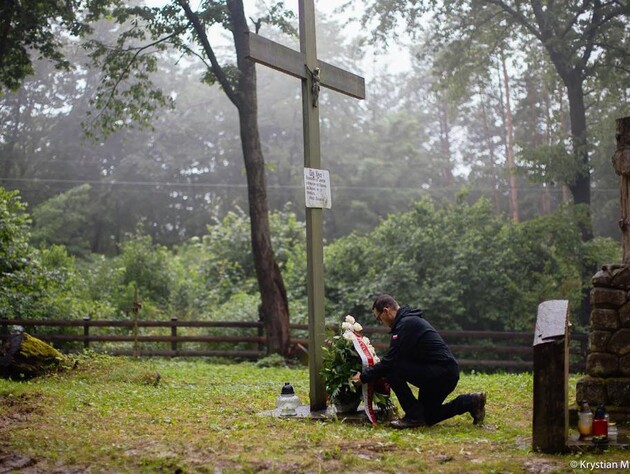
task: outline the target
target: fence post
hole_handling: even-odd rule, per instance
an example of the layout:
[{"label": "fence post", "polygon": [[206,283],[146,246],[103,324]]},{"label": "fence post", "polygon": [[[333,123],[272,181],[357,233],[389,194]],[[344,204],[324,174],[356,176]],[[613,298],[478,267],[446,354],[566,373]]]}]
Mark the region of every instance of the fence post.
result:
[{"label": "fence post", "polygon": [[539,304],[533,347],[534,378],[533,411],[533,430],[532,445],[534,449],[547,453],[557,453],[566,451],[566,445],[568,434],[568,387],[569,365],[569,340],[568,325],[569,313],[567,300],[551,300]]},{"label": "fence post", "polygon": [[[264,324],[262,319],[261,317],[258,321],[259,324],[257,328],[257,336],[261,339],[264,335]],[[264,349],[264,344],[260,342],[258,344],[258,351],[262,352]]]},{"label": "fence post", "polygon": [[134,339],[133,344],[133,353],[136,358],[140,356],[140,351],[138,338],[139,334],[139,328],[138,324],[139,320],[139,311],[142,306],[139,302],[138,295],[138,290],[137,285],[134,289],[134,298],[133,305],[131,310],[133,315],[133,335]]},{"label": "fence post", "polygon": [[89,314],[83,318],[84,322],[84,349],[88,349],[90,344],[89,337],[89,332],[91,316]]},{"label": "fence post", "polygon": [[178,346],[176,336],[177,338],[177,324],[178,318],[176,317],[171,317],[171,323],[172,321],[171,330],[171,337],[175,338],[171,341],[171,350],[175,353],[172,355],[177,355]]}]

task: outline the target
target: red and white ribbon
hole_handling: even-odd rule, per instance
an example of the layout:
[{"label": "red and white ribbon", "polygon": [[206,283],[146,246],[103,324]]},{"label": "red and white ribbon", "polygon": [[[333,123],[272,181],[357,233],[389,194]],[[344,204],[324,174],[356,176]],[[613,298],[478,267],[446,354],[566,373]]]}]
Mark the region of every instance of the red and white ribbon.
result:
[{"label": "red and white ribbon", "polygon": [[[359,355],[361,359],[363,367],[369,367],[375,365],[375,357],[366,343],[365,343],[361,334],[355,331],[347,331],[346,333],[350,335],[355,349]],[[364,400],[365,411],[371,423],[376,424],[376,418],[374,412],[373,403],[374,383],[362,384],[363,402]]]}]

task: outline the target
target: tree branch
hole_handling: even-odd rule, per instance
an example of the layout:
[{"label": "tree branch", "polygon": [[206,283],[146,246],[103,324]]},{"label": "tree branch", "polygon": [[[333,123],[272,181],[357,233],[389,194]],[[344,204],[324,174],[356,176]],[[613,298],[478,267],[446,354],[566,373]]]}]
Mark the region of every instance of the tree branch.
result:
[{"label": "tree branch", "polygon": [[575,14],[572,19],[567,22],[567,24],[562,33],[562,37],[566,36],[570,32],[577,22],[580,16],[586,11],[586,7],[588,6],[589,0],[583,0],[581,6],[579,6]]},{"label": "tree branch", "polygon": [[486,0],[488,4],[492,4],[498,7],[514,19],[518,23],[522,25],[526,29],[537,38],[543,42],[543,38],[540,31],[534,26],[524,14],[508,5],[502,0]]},{"label": "tree branch", "polygon": [[233,88],[232,84],[227,77],[223,69],[218,62],[208,38],[203,25],[200,20],[198,15],[194,12],[192,10],[187,0],[178,0],[178,2],[184,11],[190,23],[191,23],[204,50],[209,59],[214,73],[229,99],[237,108],[239,104],[239,99]]},{"label": "tree branch", "polygon": [[130,52],[135,49],[135,52],[122,69],[120,74],[119,74],[110,90],[109,96],[104,106],[100,110],[99,112],[92,121],[92,123],[96,122],[98,119],[110,105],[121,82],[127,78],[132,66],[136,61],[142,52],[157,45],[167,41],[175,36],[179,35],[184,30],[179,30],[156,40],[151,43],[138,47],[130,47],[123,51]]}]

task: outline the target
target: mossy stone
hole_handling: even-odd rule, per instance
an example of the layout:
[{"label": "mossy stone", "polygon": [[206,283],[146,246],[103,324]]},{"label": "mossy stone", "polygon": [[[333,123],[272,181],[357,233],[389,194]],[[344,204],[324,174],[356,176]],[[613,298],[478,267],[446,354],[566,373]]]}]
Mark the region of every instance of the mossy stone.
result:
[{"label": "mossy stone", "polygon": [[5,342],[0,351],[0,376],[13,379],[31,378],[60,368],[67,360],[66,356],[48,344],[37,338],[25,333],[11,335]]}]

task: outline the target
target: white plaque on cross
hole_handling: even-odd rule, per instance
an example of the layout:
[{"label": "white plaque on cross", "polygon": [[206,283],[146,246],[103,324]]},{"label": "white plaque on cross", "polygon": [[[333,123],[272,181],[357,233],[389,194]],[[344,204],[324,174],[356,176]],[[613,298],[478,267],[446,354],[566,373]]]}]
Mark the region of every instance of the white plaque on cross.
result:
[{"label": "white plaque on cross", "polygon": [[307,208],[323,208],[330,209],[332,206],[331,192],[329,171],[311,168],[304,168],[305,203]]}]

